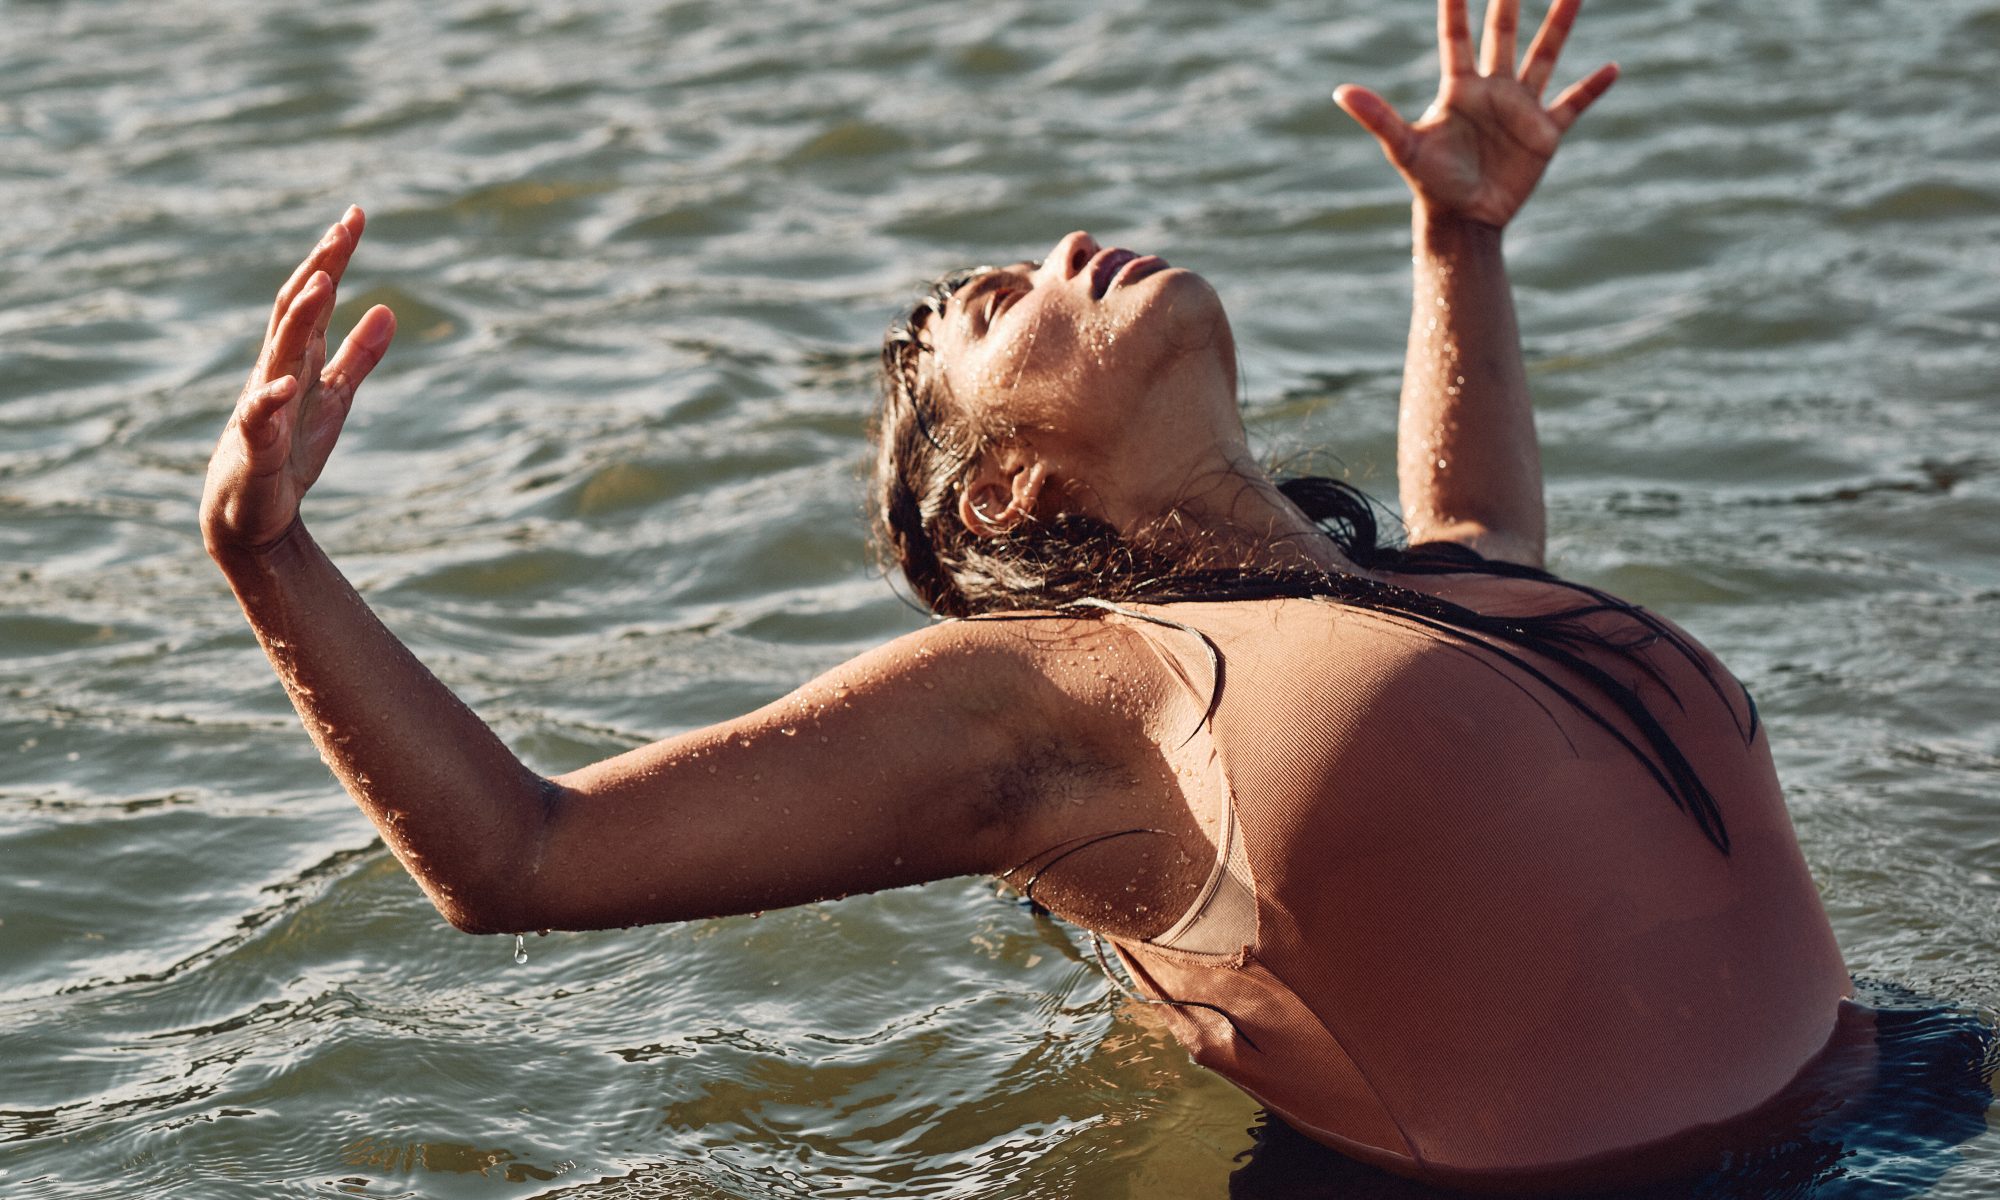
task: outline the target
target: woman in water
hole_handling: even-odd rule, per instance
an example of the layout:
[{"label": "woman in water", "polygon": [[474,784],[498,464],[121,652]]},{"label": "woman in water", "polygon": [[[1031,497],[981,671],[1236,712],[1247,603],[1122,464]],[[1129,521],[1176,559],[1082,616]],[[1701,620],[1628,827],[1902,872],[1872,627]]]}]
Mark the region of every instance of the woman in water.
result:
[{"label": "woman in water", "polygon": [[1441,89],[1413,124],[1369,91],[1345,86],[1335,99],[1376,138],[1414,192],[1415,302],[1401,402],[1399,480],[1408,547],[1379,543],[1366,500],[1334,480],[1273,481],[1250,457],[1236,401],[1235,346],[1216,293],[1197,275],[1072,232],[1040,260],[951,276],[887,336],[875,495],[879,538],[940,621],[848,663],[760,710],[550,779],[530,771],[385,629],[316,544],[297,511],[395,322],[373,308],[329,359],[324,334],[364,217],[350,209],[279,292],[258,362],[211,463],[202,510],[204,537],[326,760],[445,918],[467,932],[622,926],[748,912],[966,874],[998,874],[1062,916],[1105,936],[1189,1050],[1311,1137],[1394,1172],[1456,1185],[1544,1187],[1636,1177],[1686,1165],[1691,1136],[1770,1102],[1828,1045],[1851,985],[1789,823],[1754,706],[1717,660],[1666,620],[1544,572],[1543,482],[1500,238],[1569,127],[1616,77],[1607,65],[1544,104],[1544,92],[1581,0],[1558,0],[1517,66],[1517,0],[1492,0],[1477,61],[1462,0],[1440,0]]}]

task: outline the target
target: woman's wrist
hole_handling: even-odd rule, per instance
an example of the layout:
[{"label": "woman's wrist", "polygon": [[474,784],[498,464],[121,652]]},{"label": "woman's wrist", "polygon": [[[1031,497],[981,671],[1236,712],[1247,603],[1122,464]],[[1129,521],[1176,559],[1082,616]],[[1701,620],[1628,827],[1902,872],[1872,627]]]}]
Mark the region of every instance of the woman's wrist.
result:
[{"label": "woman's wrist", "polygon": [[1446,253],[1483,252],[1499,253],[1504,231],[1502,227],[1469,217],[1458,211],[1435,207],[1418,198],[1412,203],[1412,222],[1415,245],[1419,252],[1429,251]]},{"label": "woman's wrist", "polygon": [[241,570],[266,571],[302,557],[311,539],[300,516],[296,516],[276,537],[261,542],[249,543],[212,528],[204,528],[204,545],[209,556],[226,575],[234,575]]}]

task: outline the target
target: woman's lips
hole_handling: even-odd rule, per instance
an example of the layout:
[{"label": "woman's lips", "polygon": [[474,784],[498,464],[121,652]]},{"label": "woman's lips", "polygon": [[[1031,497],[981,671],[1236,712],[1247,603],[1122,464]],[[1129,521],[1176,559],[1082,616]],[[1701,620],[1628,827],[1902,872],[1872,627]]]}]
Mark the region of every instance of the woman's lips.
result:
[{"label": "woman's lips", "polygon": [[1111,286],[1115,275],[1120,269],[1137,257],[1132,251],[1114,247],[1101,250],[1087,264],[1090,292],[1093,299],[1102,299]]},{"label": "woman's lips", "polygon": [[1153,254],[1135,257],[1116,272],[1111,282],[1111,287],[1121,287],[1136,283],[1153,274],[1169,268],[1169,264],[1163,259]]},{"label": "woman's lips", "polygon": [[1089,278],[1090,292],[1093,298],[1101,300],[1112,288],[1131,284],[1168,267],[1166,261],[1154,255],[1139,255],[1129,249],[1115,247],[1102,250],[1090,259],[1085,268]]}]

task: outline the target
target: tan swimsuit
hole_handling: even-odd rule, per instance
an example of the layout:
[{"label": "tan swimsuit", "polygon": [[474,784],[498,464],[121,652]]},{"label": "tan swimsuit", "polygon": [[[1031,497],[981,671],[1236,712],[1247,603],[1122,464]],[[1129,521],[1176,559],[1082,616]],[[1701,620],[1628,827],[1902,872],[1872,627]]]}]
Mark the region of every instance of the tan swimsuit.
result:
[{"label": "tan swimsuit", "polygon": [[[1711,657],[1719,689],[1664,642],[1642,652],[1678,694],[1678,702],[1608,651],[1583,653],[1638,690],[1717,799],[1732,845],[1724,857],[1623,745],[1525,672],[1401,619],[1320,600],[1135,605],[1122,617],[1205,702],[1216,681],[1204,634],[1219,654],[1224,684],[1207,733],[1226,806],[1214,872],[1187,916],[1159,937],[1113,942],[1138,984],[1155,998],[1191,1002],[1161,1009],[1196,1060],[1220,1072],[1305,1134],[1395,1172],[1454,1186],[1581,1178],[1637,1148],[1744,1113],[1776,1095],[1826,1045],[1851,984],[1783,803],[1767,745],[1739,688]],[[1549,611],[1578,601],[1545,584],[1477,576],[1429,589],[1484,612]],[[1589,703],[1600,699],[1582,679],[1542,660],[1537,664]],[[1136,619],[1141,613],[1187,626],[1179,631]]]}]

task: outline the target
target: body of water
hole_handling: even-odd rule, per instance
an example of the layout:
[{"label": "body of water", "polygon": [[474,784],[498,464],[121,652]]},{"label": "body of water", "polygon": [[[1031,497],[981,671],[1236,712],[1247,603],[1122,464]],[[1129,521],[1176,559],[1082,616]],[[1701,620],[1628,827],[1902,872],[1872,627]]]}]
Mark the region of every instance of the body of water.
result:
[{"label": "body of water", "polygon": [[[1309,455],[1388,497],[1409,273],[1405,190],[1327,93],[1364,81],[1414,113],[1434,86],[1428,2],[911,0],[327,0],[323,3],[0,0],[0,1195],[34,1199],[120,1195],[1201,1197],[1323,1194],[1250,1150],[1257,1107],[1124,1007],[1075,934],[969,880],[697,925],[528,939],[529,958],[445,927],[322,768],[197,537],[194,512],[206,458],[255,350],[272,291],[350,201],[371,214],[336,324],[386,301],[403,323],[306,512],[320,540],[395,630],[540,770],[557,771],[746,710],[919,621],[866,561],[859,480],[877,337],[922,279],[957,265],[1022,258],[1076,227],[1204,272],[1234,316],[1252,431],[1273,456]],[[1883,1005],[2000,1007],[2000,110],[2000,5],[1988,0],[1592,0],[1561,77],[1616,57],[1626,77],[1581,123],[1508,239],[1546,452],[1554,569],[1654,606],[1711,644],[1760,700],[1804,847],[1853,970]],[[1704,1194],[1982,1197],[2000,1192],[2000,1133],[1894,1138],[1779,1181],[1747,1171]],[[1929,1045],[1951,1050],[1970,1026],[1943,1016]]]}]

